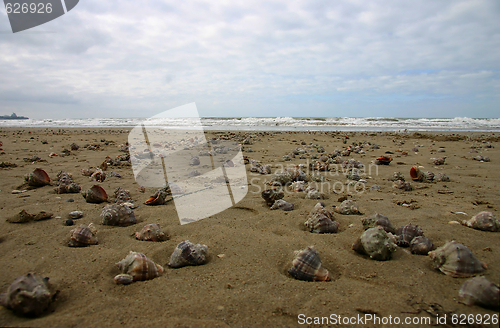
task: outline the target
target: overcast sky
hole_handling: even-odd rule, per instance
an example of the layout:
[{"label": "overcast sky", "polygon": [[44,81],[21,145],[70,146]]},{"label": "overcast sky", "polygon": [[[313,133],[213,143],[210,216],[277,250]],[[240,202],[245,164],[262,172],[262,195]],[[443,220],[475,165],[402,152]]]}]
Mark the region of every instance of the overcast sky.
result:
[{"label": "overcast sky", "polygon": [[13,34],[4,8],[0,8],[0,114],[16,113],[35,118],[147,117],[186,103],[196,102],[200,116],[223,116],[366,117],[500,117],[500,1],[389,1],[288,1],[169,1],[81,0],[75,8],[63,16],[41,26]]}]

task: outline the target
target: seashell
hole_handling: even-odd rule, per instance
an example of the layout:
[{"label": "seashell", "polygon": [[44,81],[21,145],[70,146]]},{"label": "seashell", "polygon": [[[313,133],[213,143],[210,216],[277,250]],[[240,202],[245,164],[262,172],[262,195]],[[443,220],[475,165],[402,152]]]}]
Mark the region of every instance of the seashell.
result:
[{"label": "seashell", "polygon": [[71,247],[85,247],[91,245],[98,245],[98,240],[96,236],[97,232],[94,225],[90,222],[89,226],[82,225],[71,231],[71,235],[70,240],[68,244]]},{"label": "seashell", "polygon": [[310,189],[305,197],[307,199],[325,199],[325,195],[318,191],[319,190],[314,189]]},{"label": "seashell", "polygon": [[262,192],[261,194],[262,198],[266,201],[267,206],[272,206],[275,202],[276,200],[284,198],[284,192],[279,188],[270,188],[272,189],[267,189]]},{"label": "seashell", "polygon": [[392,181],[396,181],[398,180],[405,181],[404,175],[400,172],[394,172],[392,176],[387,180]]},{"label": "seashell", "polygon": [[431,158],[432,161],[434,165],[443,165],[445,163],[445,159],[448,157],[444,157],[440,158]]},{"label": "seashell", "polygon": [[8,287],[7,292],[0,294],[0,304],[10,310],[19,315],[28,316],[32,317],[41,315],[49,306],[54,297],[49,289],[48,277],[43,277],[36,273],[29,273],[15,279],[13,283]]},{"label": "seashell", "polygon": [[320,213],[316,213],[311,216],[311,214],[308,219],[304,224],[310,232],[317,233],[335,233],[338,231],[339,223],[340,222],[334,221],[325,215]]},{"label": "seashell", "polygon": [[194,166],[199,165],[200,163],[199,157],[197,156],[193,156],[189,162],[189,165]]},{"label": "seashell", "polygon": [[57,194],[74,193],[78,193],[81,191],[81,187],[77,184],[73,182],[66,184],[61,184],[57,187],[54,189]]},{"label": "seashell", "polygon": [[162,205],[166,203],[165,199],[166,199],[167,196],[172,194],[171,189],[170,191],[170,186],[167,184],[166,186],[156,191],[145,203],[147,205]]},{"label": "seashell", "polygon": [[193,170],[189,172],[188,175],[190,177],[195,177],[201,175],[201,173],[197,170]]},{"label": "seashell", "polygon": [[392,160],[392,158],[388,156],[381,156],[372,162],[377,165],[389,165]]},{"label": "seashell", "polygon": [[284,186],[289,184],[293,181],[293,177],[291,173],[287,171],[283,172],[278,172],[274,174],[271,180],[271,182],[273,182],[277,184],[278,185]]},{"label": "seashell", "polygon": [[358,205],[352,200],[344,200],[341,204],[335,207],[335,212],[346,215],[358,214],[362,214],[361,213],[358,208]]},{"label": "seashell", "polygon": [[125,227],[137,223],[133,210],[127,206],[123,204],[112,204],[104,207],[101,213],[102,223],[104,225],[121,226]]},{"label": "seashell", "polygon": [[389,234],[385,232],[384,228],[381,226],[375,226],[377,227],[370,228],[364,231],[357,241],[352,245],[352,249],[361,254],[369,255],[371,259],[381,261],[390,260],[394,251],[395,251],[397,247],[392,238]]},{"label": "seashell", "polygon": [[7,222],[14,223],[25,223],[30,221],[33,220],[33,215],[30,214],[23,209],[17,214],[11,217],[7,218]]},{"label": "seashell", "polygon": [[59,183],[62,184],[68,184],[72,182],[73,182],[73,178],[71,174],[64,171],[59,171],[56,177],[57,177]]},{"label": "seashell", "polygon": [[393,188],[398,189],[400,189],[404,191],[409,191],[413,190],[413,188],[409,182],[407,182],[400,180],[395,180],[393,184]]},{"label": "seashell", "polygon": [[108,174],[112,177],[122,178],[122,176],[118,173],[114,171],[112,171]]},{"label": "seashell", "polygon": [[410,175],[413,181],[417,181],[422,182],[432,181],[434,179],[434,175],[433,173],[429,171],[425,172],[419,169],[421,168],[415,166],[410,169]]},{"label": "seashell", "polygon": [[82,196],[85,198],[87,203],[95,203],[97,204],[108,201],[108,197],[105,190],[101,187],[99,185],[95,185],[88,190],[84,192],[82,192]]},{"label": "seashell", "polygon": [[297,192],[300,192],[305,190],[305,182],[303,181],[295,181],[297,182],[293,182],[292,185],[293,190]]},{"label": "seashell", "polygon": [[121,261],[116,264],[122,273],[118,275],[114,278],[115,283],[120,284],[127,284],[133,281],[141,281],[146,280],[153,279],[161,275],[164,271],[163,267],[155,263],[146,257],[144,254],[136,252],[130,251],[130,253]]},{"label": "seashell", "polygon": [[410,250],[412,254],[423,255],[427,255],[429,251],[430,251],[435,248],[434,247],[433,243],[426,237],[422,236],[418,236],[414,238],[413,239],[410,244]]},{"label": "seashell", "polygon": [[419,236],[423,236],[423,231],[417,226],[419,225],[413,225],[410,223],[397,229],[396,234],[396,244],[401,247],[409,247],[411,242],[415,237]]},{"label": "seashell", "polygon": [[91,179],[95,180],[97,182],[101,182],[105,181],[106,177],[106,173],[102,172],[104,171],[100,169],[98,169],[91,175]]},{"label": "seashell", "polygon": [[461,222],[464,225],[478,230],[495,232],[500,231],[500,221],[496,219],[492,212],[483,211],[478,214],[474,216],[468,221],[465,220]]},{"label": "seashell", "polygon": [[27,182],[29,186],[38,187],[49,185],[51,181],[49,176],[48,175],[43,169],[37,168],[31,173],[27,174],[24,178],[26,182]]},{"label": "seashell", "polygon": [[135,235],[136,239],[146,241],[152,241],[159,242],[164,241],[168,239],[168,237],[161,229],[159,224],[155,223],[153,224],[148,224],[145,226],[143,228],[140,232],[136,232]]},{"label": "seashell", "polygon": [[281,199],[277,200],[275,202],[270,208],[272,210],[280,209],[284,211],[290,211],[294,209],[294,204],[292,203],[287,202]]},{"label": "seashell", "polygon": [[78,219],[82,217],[83,217],[83,212],[81,211],[73,211],[68,214],[69,218],[74,219]]},{"label": "seashell", "polygon": [[130,194],[130,192],[121,187],[119,187],[115,189],[114,194],[116,198],[115,201],[115,203],[120,203],[131,202],[132,200]]},{"label": "seashell", "polygon": [[292,262],[292,266],[287,272],[294,278],[299,280],[310,281],[330,281],[329,271],[322,266],[322,262],[318,254],[313,246],[309,246],[305,249],[300,251],[296,251],[294,259]]},{"label": "seashell", "polygon": [[73,143],[70,145],[70,149],[74,151],[79,149],[81,147],[75,143]]},{"label": "seashell", "polygon": [[428,253],[429,256],[433,262],[435,268],[448,275],[455,277],[468,277],[482,272],[487,268],[486,264],[479,261],[467,247],[455,241],[452,241],[447,243],[443,246],[435,250]]},{"label": "seashell", "polygon": [[171,256],[168,266],[174,268],[178,268],[189,265],[201,265],[207,263],[207,254],[208,246],[199,244],[194,244],[188,240],[186,240],[178,244]]},{"label": "seashell", "polygon": [[387,232],[394,233],[395,231],[394,227],[386,216],[377,213],[369,217],[365,218],[362,219],[362,223],[363,225],[365,230],[376,226],[382,226],[385,231]]},{"label": "seashell", "polygon": [[439,182],[450,182],[450,178],[445,174],[441,172],[436,175],[435,180]]},{"label": "seashell", "polygon": [[462,284],[459,291],[459,296],[464,299],[465,304],[470,306],[476,304],[483,307],[492,309],[498,311],[500,307],[499,303],[500,297],[500,289],[494,284],[490,282],[485,276],[480,276],[469,279]]},{"label": "seashell", "polygon": [[482,162],[490,162],[490,158],[486,156],[484,157],[480,155],[479,155],[475,157],[474,156],[474,160],[476,160]]},{"label": "seashell", "polygon": [[81,170],[81,174],[84,176],[88,176],[88,177],[92,176],[95,170],[91,168],[87,169],[83,169]]}]

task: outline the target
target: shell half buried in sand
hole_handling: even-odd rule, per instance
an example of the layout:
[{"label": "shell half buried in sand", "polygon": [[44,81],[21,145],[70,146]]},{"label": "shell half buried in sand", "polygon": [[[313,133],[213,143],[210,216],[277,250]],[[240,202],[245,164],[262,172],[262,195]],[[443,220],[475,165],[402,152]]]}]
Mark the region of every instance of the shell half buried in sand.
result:
[{"label": "shell half buried in sand", "polygon": [[433,251],[429,252],[429,256],[433,262],[434,267],[444,273],[453,277],[468,277],[473,276],[486,270],[488,266],[484,263],[480,262],[466,246],[455,241],[451,241]]},{"label": "shell half buried in sand", "polygon": [[459,296],[464,299],[465,304],[470,306],[476,304],[483,307],[492,309],[498,311],[500,308],[500,289],[494,284],[490,282],[485,276],[480,276],[469,279],[463,283],[459,291]]},{"label": "shell half buried in sand", "polygon": [[47,185],[48,185],[52,182],[51,181],[49,176],[43,169],[37,168],[31,173],[27,174],[24,178],[28,185],[34,187],[39,187]]},{"label": "shell half buried in sand", "polygon": [[82,192],[82,195],[85,199],[87,203],[93,203],[98,204],[109,201],[108,200],[108,196],[106,192],[102,187],[98,185],[95,185],[91,187],[91,188],[84,192]]},{"label": "shell half buried in sand", "polygon": [[472,217],[470,220],[466,221],[466,220],[462,221],[462,224],[471,228],[478,230],[494,232],[500,231],[500,221],[496,219],[492,212],[483,211]]},{"label": "shell half buried in sand", "polygon": [[339,223],[340,222],[334,221],[333,213],[324,208],[324,204],[318,202],[310,213],[307,220],[304,224],[309,231],[315,233],[335,233],[338,231]]},{"label": "shell half buried in sand", "polygon": [[92,245],[98,245],[98,240],[96,235],[97,231],[94,225],[91,223],[87,226],[82,225],[71,231],[71,235],[70,240],[68,244],[71,247],[84,247]]},{"label": "shell half buried in sand", "polygon": [[313,246],[308,246],[306,249],[295,252],[295,257],[292,262],[292,266],[287,272],[294,278],[298,280],[311,281],[330,281],[330,275],[328,270],[322,266],[322,262],[317,252]]},{"label": "shell half buried in sand", "polygon": [[135,234],[135,238],[139,240],[148,241],[160,242],[163,241],[168,240],[168,235],[165,234],[161,229],[160,225],[156,223],[152,223],[154,224],[148,224],[145,226],[143,228],[140,232],[136,232]]},{"label": "shell half buried in sand", "polygon": [[187,240],[178,244],[171,256],[168,266],[174,268],[178,268],[191,265],[192,266],[201,265],[207,263],[207,258],[208,246],[200,244],[195,244]]},{"label": "shell half buried in sand", "polygon": [[136,252],[130,251],[130,253],[122,260],[116,264],[122,273],[118,275],[114,278],[115,283],[120,284],[128,284],[135,281],[140,281],[153,279],[161,275],[164,271],[163,267],[155,263],[146,257],[144,254]]},{"label": "shell half buried in sand", "polygon": [[395,233],[395,229],[389,219],[385,216],[378,213],[375,214],[369,217],[365,218],[362,219],[362,223],[365,230],[378,226],[382,226],[386,232]]}]

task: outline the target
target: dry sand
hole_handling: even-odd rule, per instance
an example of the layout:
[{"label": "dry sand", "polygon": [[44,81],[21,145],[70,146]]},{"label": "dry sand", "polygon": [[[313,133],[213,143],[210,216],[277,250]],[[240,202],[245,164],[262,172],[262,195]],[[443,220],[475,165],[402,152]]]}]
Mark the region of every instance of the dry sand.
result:
[{"label": "dry sand", "polygon": [[[0,139],[3,143],[0,161],[18,164],[13,168],[0,168],[0,268],[0,291],[5,291],[15,278],[29,272],[36,272],[48,277],[57,295],[50,311],[37,318],[22,318],[0,307],[0,326],[75,327],[160,327],[284,327],[297,326],[299,313],[309,317],[337,315],[354,316],[374,313],[380,317],[428,317],[430,312],[445,314],[499,314],[493,311],[460,303],[457,292],[465,279],[447,276],[434,269],[428,256],[411,255],[406,249],[399,248],[390,261],[378,262],[353,252],[351,245],[363,231],[361,219],[377,212],[386,215],[397,228],[408,223],[418,224],[438,248],[451,239],[464,244],[489,267],[484,274],[491,282],[500,282],[500,233],[477,231],[448,221],[468,219],[481,211],[491,211],[498,217],[500,176],[498,172],[500,160],[498,136],[490,133],[437,134],[349,133],[212,132],[209,137],[225,135],[241,141],[245,135],[253,135],[251,145],[244,145],[244,155],[273,166],[273,172],[283,165],[307,163],[307,159],[296,158],[284,163],[281,157],[297,147],[308,148],[300,142],[319,144],[329,153],[355,142],[368,141],[379,144],[380,148],[348,156],[366,164],[387,151],[394,151],[392,163],[369,174],[364,192],[351,192],[349,198],[357,202],[363,215],[335,215],[341,226],[337,234],[314,234],[303,230],[303,224],[317,200],[305,199],[303,193],[286,192],[285,200],[295,204],[295,211],[269,210],[260,194],[267,176],[248,172],[249,194],[235,206],[211,217],[181,226],[173,203],[154,207],[142,205],[135,210],[139,223],[128,227],[102,226],[99,214],[104,204],[88,204],[80,194],[55,194],[51,185],[18,194],[12,194],[23,182],[23,176],[38,167],[44,169],[54,181],[60,169],[71,173],[84,191],[96,183],[79,173],[81,169],[98,166],[106,156],[120,156],[119,145],[127,141],[128,129],[28,129],[0,128]],[[141,252],[166,268],[165,274],[155,279],[126,285],[115,285],[113,277],[120,272],[114,264],[124,258],[130,250]],[[314,244],[331,276],[332,282],[306,282],[293,279],[285,272],[291,265],[293,252]],[[174,247],[184,239],[209,246],[210,260],[206,265],[171,269],[166,266]],[[95,223],[100,244],[84,248],[67,247],[71,227],[64,225],[68,212],[81,210],[85,214],[76,224]],[[421,165],[435,173],[445,172],[452,182],[421,183],[412,181],[415,190],[406,192],[392,188],[390,177],[398,170],[409,180],[409,170],[412,165]],[[147,187],[145,193],[140,193],[130,165],[107,168],[122,175],[122,179],[110,177],[100,184],[110,195],[119,185],[129,190],[138,204],[142,204],[156,189]],[[172,238],[162,243],[138,241],[131,236],[146,224],[157,222]],[[23,210],[34,213],[44,210],[61,217],[21,224],[8,223],[5,219]],[[345,183],[345,176],[321,173],[327,178],[324,191],[329,199],[322,200],[330,210],[346,192],[337,194],[327,187],[337,181]],[[99,150],[80,149],[67,156],[48,157],[51,152],[59,153],[74,142],[80,145],[99,144]],[[434,166],[429,158],[447,156],[445,165]],[[477,154],[490,157],[491,163],[472,160]],[[44,161],[33,163],[22,160],[36,154]],[[479,154],[469,153],[471,146],[478,146]],[[377,191],[368,190],[374,183],[382,188]],[[417,145],[423,145],[417,154],[410,150]],[[412,208],[396,204],[413,201]],[[408,151],[408,155],[402,155],[398,150]],[[436,152],[442,146],[446,153]],[[343,144],[344,136],[348,136],[347,144]],[[489,142],[495,148],[485,148]],[[363,326],[379,326],[369,323]]]}]

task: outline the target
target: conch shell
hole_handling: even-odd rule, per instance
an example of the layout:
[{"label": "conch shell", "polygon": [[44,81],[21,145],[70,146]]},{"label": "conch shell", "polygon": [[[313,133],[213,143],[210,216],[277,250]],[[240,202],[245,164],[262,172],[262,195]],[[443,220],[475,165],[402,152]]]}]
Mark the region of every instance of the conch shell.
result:
[{"label": "conch shell", "polygon": [[411,242],[415,237],[419,236],[423,236],[423,231],[417,226],[419,225],[413,225],[410,223],[406,225],[397,229],[396,234],[396,244],[401,247],[409,247]]},{"label": "conch shell", "polygon": [[390,260],[394,251],[395,251],[397,247],[393,240],[392,235],[387,233],[382,226],[375,226],[377,227],[370,228],[364,231],[357,241],[353,244],[352,249],[361,254],[368,255],[372,259],[381,261]]},{"label": "conch shell", "polygon": [[104,207],[101,213],[102,223],[104,225],[121,226],[125,227],[136,223],[137,221],[134,214],[133,210],[124,204],[112,204]]},{"label": "conch shell", "polygon": [[91,175],[91,179],[95,180],[97,182],[101,182],[105,181],[106,177],[106,173],[104,173],[102,169],[98,168],[100,169],[96,169],[94,173]]},{"label": "conch shell", "polygon": [[71,247],[85,247],[91,245],[98,245],[98,240],[96,236],[97,231],[94,225],[90,222],[89,226],[82,225],[71,231],[71,236],[70,240],[68,244]]},{"label": "conch shell", "polygon": [[464,225],[478,230],[495,232],[500,231],[500,221],[496,219],[492,212],[483,211],[478,214],[474,216],[468,221],[465,220],[461,222]]},{"label": "conch shell", "polygon": [[65,184],[60,184],[54,189],[58,194],[71,193],[78,193],[81,191],[81,187],[76,183],[73,182]]},{"label": "conch shell", "polygon": [[412,254],[423,255],[428,255],[428,252],[433,250],[434,246],[432,242],[431,242],[429,238],[422,236],[418,236],[414,238],[413,238],[410,244],[410,250]]},{"label": "conch shell", "polygon": [[352,200],[344,200],[341,204],[335,207],[335,212],[346,215],[358,214],[362,214],[361,213],[358,208],[358,205]]},{"label": "conch shell", "polygon": [[103,188],[98,185],[95,185],[88,190],[84,192],[82,192],[82,196],[85,198],[87,203],[95,203],[97,204],[108,201],[108,196],[106,192]]},{"label": "conch shell", "polygon": [[310,213],[308,219],[304,224],[310,232],[317,233],[335,233],[338,231],[339,223],[340,222],[334,221],[333,213],[324,208],[324,204],[318,202]]},{"label": "conch shell", "polygon": [[310,281],[330,281],[329,271],[322,266],[322,262],[318,254],[313,246],[309,246],[305,249],[300,251],[296,251],[294,260],[292,262],[292,266],[287,272],[294,278],[299,280]]},{"label": "conch shell", "polygon": [[115,198],[115,203],[119,203],[132,202],[132,199],[130,195],[130,192],[121,187],[117,187],[114,192],[116,199]]},{"label": "conch shell", "polygon": [[136,232],[135,235],[136,239],[146,241],[152,241],[159,242],[164,241],[168,239],[168,237],[161,229],[159,224],[155,223],[151,224],[148,224],[145,226],[143,228],[140,232]]},{"label": "conch shell", "polygon": [[52,300],[53,296],[49,289],[48,277],[43,277],[36,273],[29,273],[15,279],[13,283],[8,288],[6,293],[0,294],[0,305],[12,310],[17,314],[32,317],[41,315],[49,306]]},{"label": "conch shell", "polygon": [[43,169],[37,168],[31,173],[27,174],[24,178],[26,182],[27,182],[29,186],[38,187],[48,185],[52,182],[51,181],[49,176]]},{"label": "conch shell", "polygon": [[280,209],[284,211],[292,211],[294,208],[294,204],[286,201],[282,199],[279,199],[275,201],[275,203],[269,208],[272,210]]},{"label": "conch shell", "polygon": [[369,217],[365,218],[362,219],[362,223],[365,230],[376,226],[382,226],[386,232],[394,233],[395,231],[394,227],[386,216],[377,213]]},{"label": "conch shell", "polygon": [[167,184],[166,186],[156,191],[145,203],[147,205],[162,205],[166,203],[165,200],[167,196],[172,194],[171,190],[169,185]]},{"label": "conch shell", "polygon": [[205,245],[191,243],[188,239],[178,244],[171,256],[168,266],[174,268],[178,268],[189,265],[201,265],[207,263],[207,255],[208,247]]},{"label": "conch shell", "polygon": [[392,160],[392,158],[388,156],[381,156],[372,162],[375,164],[378,165],[389,165]]},{"label": "conch shell", "polygon": [[155,263],[146,257],[144,254],[136,252],[130,251],[129,255],[124,259],[116,264],[122,273],[118,275],[114,278],[115,283],[120,284],[128,284],[135,281],[140,281],[152,279],[157,277],[161,275],[164,271],[163,267]]},{"label": "conch shell", "polygon": [[455,277],[469,277],[482,272],[487,268],[486,264],[479,261],[467,247],[455,241],[452,241],[447,243],[443,246],[435,250],[428,253],[429,256],[433,262],[435,268],[448,275]]},{"label": "conch shell", "polygon": [[263,191],[262,191],[261,195],[262,197],[266,202],[267,206],[272,206],[275,202],[276,200],[284,198],[284,192],[279,188],[270,188],[272,189],[267,189]]},{"label": "conch shell", "polygon": [[433,173],[429,171],[425,172],[420,169],[419,167],[413,166],[410,170],[410,175],[413,181],[426,182],[428,182],[433,181],[434,177]]},{"label": "conch shell", "polygon": [[500,289],[494,284],[490,282],[485,276],[480,276],[469,279],[463,283],[459,291],[459,296],[463,298],[466,305],[472,305],[476,304],[483,307],[493,309],[498,311],[500,307]]}]

